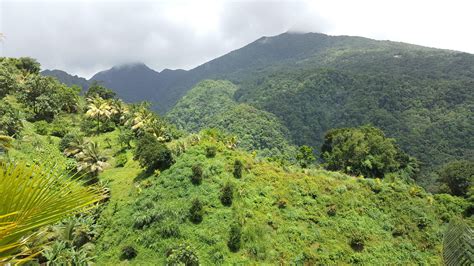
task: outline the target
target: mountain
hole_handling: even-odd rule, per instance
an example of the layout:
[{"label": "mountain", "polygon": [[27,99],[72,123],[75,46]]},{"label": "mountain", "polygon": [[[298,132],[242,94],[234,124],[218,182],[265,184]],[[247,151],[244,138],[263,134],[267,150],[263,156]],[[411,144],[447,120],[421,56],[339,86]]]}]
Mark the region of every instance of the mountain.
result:
[{"label": "mountain", "polygon": [[[339,36],[329,36],[321,34],[287,34],[264,38],[190,71],[201,75],[229,79],[239,87],[231,97],[237,103],[250,105],[259,110],[267,112],[276,117],[289,132],[289,139],[292,144],[313,146],[318,150],[321,146],[325,132],[332,128],[357,126],[371,124],[383,129],[388,136],[396,138],[406,152],[420,160],[422,172],[419,183],[431,184],[437,167],[449,161],[460,159],[468,159],[474,156],[474,139],[471,135],[474,130],[473,116],[474,100],[474,55],[453,51],[443,50],[387,41],[377,41],[359,37]],[[173,121],[187,121],[199,109],[203,112],[199,98],[193,103],[187,93],[167,115]],[[204,126],[213,114],[203,113],[191,123],[182,124],[182,128],[193,131],[192,125]]]},{"label": "mountain", "polygon": [[51,76],[56,78],[63,83],[67,84],[69,86],[76,85],[80,87],[84,90],[85,90],[90,86],[89,81],[84,78],[74,75],[74,76],[64,71],[60,70],[45,70],[41,72],[41,75],[46,76]]},{"label": "mountain", "polygon": [[179,80],[187,72],[183,70],[170,70],[166,69],[161,72],[157,72],[151,69],[143,63],[136,63],[132,64],[128,64],[112,67],[111,69],[99,72],[93,76],[90,80],[99,82],[100,84],[112,89],[122,98],[129,102],[136,102],[145,100],[150,101],[160,107],[162,103],[156,100],[160,98],[160,88],[173,86],[174,83]]}]

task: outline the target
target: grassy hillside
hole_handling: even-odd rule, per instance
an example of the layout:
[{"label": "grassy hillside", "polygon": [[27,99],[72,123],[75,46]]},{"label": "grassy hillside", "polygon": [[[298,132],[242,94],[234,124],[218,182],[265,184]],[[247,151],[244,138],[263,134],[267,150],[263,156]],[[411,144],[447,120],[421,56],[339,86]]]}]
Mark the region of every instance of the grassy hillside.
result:
[{"label": "grassy hillside", "polygon": [[[447,195],[430,195],[414,184],[408,184],[395,180],[375,180],[352,177],[337,173],[314,169],[304,171],[298,168],[283,169],[273,164],[257,160],[248,153],[227,148],[224,139],[214,134],[204,134],[183,140],[186,144],[186,152],[176,157],[176,163],[169,169],[158,174],[145,176],[133,161],[121,169],[111,169],[104,172],[101,178],[109,182],[112,192],[112,199],[104,211],[100,220],[101,236],[97,243],[98,264],[113,264],[122,263],[119,258],[123,246],[130,245],[137,249],[138,257],[126,263],[138,265],[150,263],[163,264],[170,249],[182,244],[187,244],[202,264],[309,263],[339,263],[394,264],[401,263],[440,264],[440,258],[442,234],[446,221],[464,208],[463,201]],[[227,246],[230,227],[235,224],[241,227],[241,246],[239,251],[231,252]],[[190,221],[189,211],[192,199],[198,199],[203,203],[202,222],[197,224]],[[231,206],[224,206],[219,199],[222,188],[227,182],[234,185],[234,198]],[[191,182],[192,168],[196,163],[202,166],[204,178],[200,185],[195,185]],[[233,164],[236,159],[243,161],[245,169],[241,180],[232,176]],[[205,157],[207,146],[215,146],[218,151],[214,158]]]}]

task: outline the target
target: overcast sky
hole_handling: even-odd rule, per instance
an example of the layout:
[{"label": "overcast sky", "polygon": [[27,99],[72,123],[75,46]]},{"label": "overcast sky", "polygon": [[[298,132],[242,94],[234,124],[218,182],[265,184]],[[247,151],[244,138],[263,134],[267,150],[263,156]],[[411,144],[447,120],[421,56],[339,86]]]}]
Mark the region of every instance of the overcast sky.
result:
[{"label": "overcast sky", "polygon": [[96,72],[118,64],[133,62],[143,62],[159,72],[165,68],[177,68],[190,69],[264,36],[276,35],[287,31],[320,32],[332,35],[354,35],[386,40],[400,41],[441,48],[457,50],[474,53],[474,27],[474,0],[452,0],[446,1],[426,0],[398,0],[382,1],[370,0],[248,1],[198,0],[190,1],[102,1],[98,0],[70,1],[40,1],[0,0],[0,31],[5,36],[0,46],[0,55],[12,57],[30,56],[38,59],[44,68],[59,69],[88,78]]}]

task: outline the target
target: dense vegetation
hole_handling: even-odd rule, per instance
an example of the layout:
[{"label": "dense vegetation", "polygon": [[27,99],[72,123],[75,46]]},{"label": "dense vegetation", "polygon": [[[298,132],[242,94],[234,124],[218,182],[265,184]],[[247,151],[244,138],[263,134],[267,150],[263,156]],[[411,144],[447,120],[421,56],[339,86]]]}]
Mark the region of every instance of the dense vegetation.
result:
[{"label": "dense vegetation", "polygon": [[[293,147],[285,139],[292,134],[279,116],[256,108],[257,104],[238,103],[234,97],[241,89],[226,81],[204,81],[180,104],[184,111],[174,110],[177,128],[150,110],[150,104],[126,104],[105,88],[96,84],[83,98],[78,89],[69,87],[52,78],[38,76],[39,66],[33,59],[1,59],[0,64],[0,110],[4,123],[0,124],[0,161],[0,178],[9,172],[4,165],[35,165],[54,164],[57,175],[51,170],[42,171],[50,185],[45,185],[62,197],[53,198],[56,205],[78,199],[72,196],[62,201],[64,195],[74,195],[62,188],[59,177],[63,176],[79,191],[106,191],[109,196],[93,208],[63,220],[64,214],[30,229],[39,233],[34,242],[42,253],[30,263],[69,264],[170,264],[201,265],[214,264],[323,264],[348,263],[377,264],[440,264],[442,260],[443,233],[450,222],[460,218],[464,224],[472,225],[472,186],[465,181],[472,177],[472,168],[466,161],[454,162],[439,171],[451,194],[431,194],[413,182],[405,170],[411,159],[397,146],[397,142],[371,126],[333,130],[327,133],[325,148],[315,147],[324,153],[323,164],[319,166],[310,146]],[[9,193],[0,193],[0,206],[22,206],[17,204],[5,204],[21,200],[2,182]],[[0,219],[7,218],[12,210],[1,207]],[[461,187],[450,186],[452,180],[464,180]],[[462,255],[467,253],[454,246],[450,252]],[[23,178],[27,182],[43,175],[35,174]],[[199,133],[190,134],[177,129],[191,129]],[[214,129],[205,129],[202,118]],[[5,232],[5,224],[0,224],[0,234]],[[187,114],[194,111],[198,112],[195,118]],[[75,174],[76,180],[67,179],[70,174]],[[213,104],[222,104],[219,109],[213,109]],[[343,161],[348,157],[354,157],[354,161]],[[256,148],[261,154],[248,151]],[[342,172],[327,171],[324,167]],[[88,202],[98,202],[97,197]],[[9,258],[0,256],[0,261]]]}]

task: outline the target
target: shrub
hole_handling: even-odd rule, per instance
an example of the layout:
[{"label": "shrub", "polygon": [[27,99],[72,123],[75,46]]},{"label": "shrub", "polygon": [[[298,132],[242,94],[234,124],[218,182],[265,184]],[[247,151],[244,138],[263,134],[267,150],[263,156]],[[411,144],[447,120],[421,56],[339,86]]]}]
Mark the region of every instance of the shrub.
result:
[{"label": "shrub", "polygon": [[191,180],[193,184],[197,185],[201,184],[202,180],[202,169],[201,165],[197,164],[192,167],[192,173]]},{"label": "shrub", "polygon": [[156,215],[155,215],[152,213],[145,212],[136,216],[134,220],[134,228],[138,229],[142,229],[152,224],[156,219]]},{"label": "shrub", "polygon": [[350,236],[350,240],[349,243],[352,249],[359,252],[363,250],[364,248],[365,242],[367,239],[367,238],[362,232],[356,231],[352,231]]},{"label": "shrub", "polygon": [[60,137],[62,138],[63,137],[68,133],[69,123],[63,119],[55,119],[51,124],[50,130],[50,134],[53,136]]},{"label": "shrub", "polygon": [[160,236],[164,238],[177,238],[180,236],[180,232],[179,227],[176,223],[172,222],[166,222],[168,223],[164,223],[159,230]]},{"label": "shrub", "polygon": [[337,212],[337,208],[336,205],[332,204],[334,205],[330,205],[327,209],[327,214],[330,216],[335,216]]},{"label": "shrub", "polygon": [[453,161],[443,166],[443,168],[439,171],[440,181],[447,185],[452,195],[466,197],[470,185],[474,182],[474,161]]},{"label": "shrub", "polygon": [[236,252],[240,249],[241,243],[241,229],[240,225],[236,224],[233,224],[230,228],[229,239],[227,243],[227,244],[229,248],[232,252]]},{"label": "shrub", "polygon": [[240,179],[242,176],[243,163],[239,160],[235,160],[234,163],[234,169],[233,173],[234,177]]},{"label": "shrub", "polygon": [[122,260],[129,260],[135,258],[137,255],[137,251],[134,247],[130,246],[126,246],[122,248],[120,258]]},{"label": "shrub", "polygon": [[72,145],[70,144],[73,143],[77,141],[77,140],[82,137],[80,135],[76,133],[70,132],[71,133],[67,133],[60,141],[59,144],[59,149],[62,153],[63,152],[68,148]]},{"label": "shrub", "polygon": [[115,166],[118,167],[122,167],[127,163],[128,159],[128,158],[126,153],[121,153],[116,157]]},{"label": "shrub", "polygon": [[221,194],[220,199],[222,204],[226,206],[230,206],[232,205],[233,197],[233,185],[230,183],[226,183],[222,189],[221,190]]},{"label": "shrub", "polygon": [[35,132],[40,135],[47,135],[49,132],[49,125],[46,121],[42,120],[34,123],[35,127]]},{"label": "shrub", "polygon": [[296,159],[302,168],[306,168],[313,163],[316,159],[314,156],[313,150],[311,147],[304,145],[300,147],[297,154]]},{"label": "shrub", "polygon": [[162,170],[170,167],[174,163],[171,151],[162,143],[157,140],[154,136],[149,134],[146,134],[138,140],[137,146],[134,153],[134,159],[139,161],[141,167],[146,168],[150,172],[156,169]]},{"label": "shrub", "polygon": [[214,146],[209,146],[207,147],[206,148],[206,157],[209,158],[213,158],[215,157],[217,152],[217,148]]},{"label": "shrub", "polygon": [[203,218],[202,215],[202,210],[203,206],[200,200],[198,199],[194,199],[192,202],[191,208],[189,210],[190,219],[193,223],[197,224],[201,222]]},{"label": "shrub", "polygon": [[166,255],[167,257],[167,265],[179,265],[194,266],[198,266],[199,264],[199,260],[196,254],[193,250],[189,245],[182,244],[168,251]]},{"label": "shrub", "polygon": [[0,134],[11,136],[18,135],[21,130],[23,126],[21,119],[21,111],[6,101],[0,99]]}]

